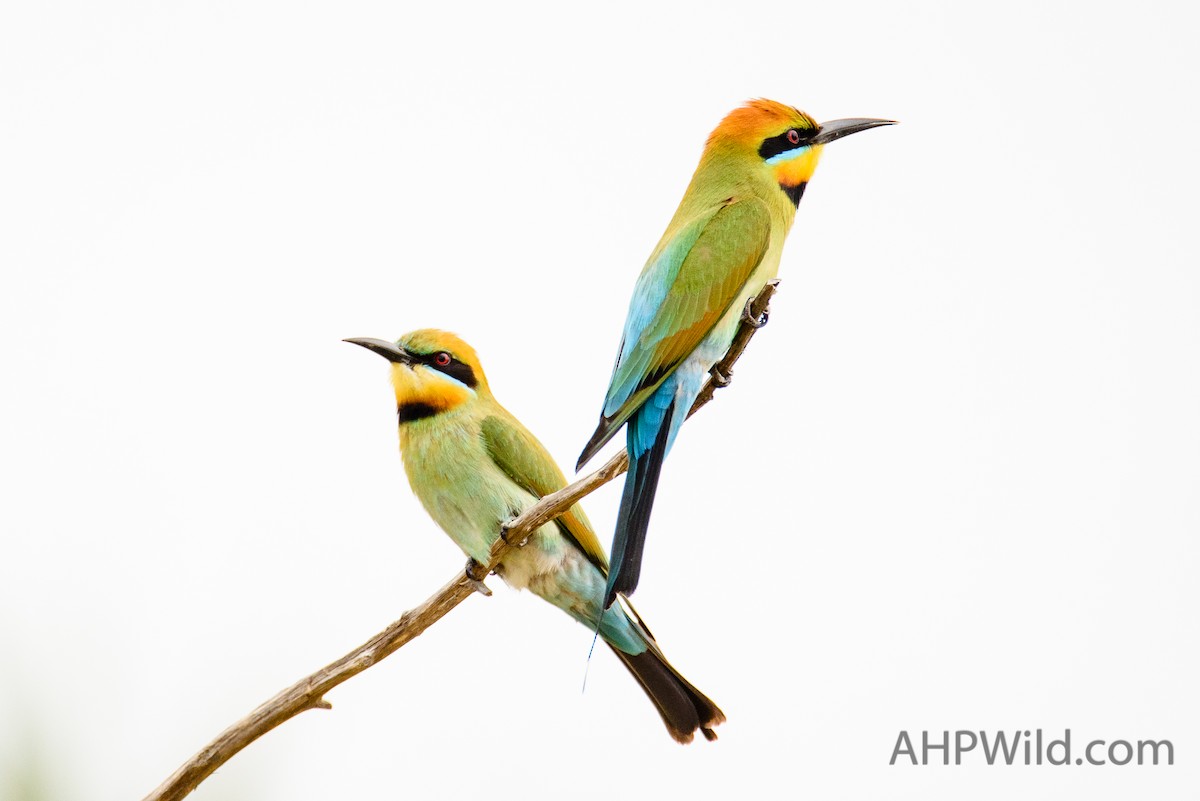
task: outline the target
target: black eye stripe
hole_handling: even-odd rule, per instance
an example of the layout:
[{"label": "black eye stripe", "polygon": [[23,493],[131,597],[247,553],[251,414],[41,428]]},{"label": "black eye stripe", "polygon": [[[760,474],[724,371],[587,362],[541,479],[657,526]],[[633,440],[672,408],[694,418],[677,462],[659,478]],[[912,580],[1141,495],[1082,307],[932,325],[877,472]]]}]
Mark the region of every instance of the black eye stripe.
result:
[{"label": "black eye stripe", "polygon": [[445,366],[440,366],[434,365],[434,369],[438,370],[449,376],[458,380],[467,386],[473,388],[477,385],[477,380],[471,368],[467,365],[453,358],[451,363]]},{"label": "black eye stripe", "polygon": [[[814,137],[817,133],[817,129],[805,129],[793,128],[779,135],[764,140],[758,151],[761,158],[768,159],[781,153],[801,147]],[[793,133],[799,134],[799,142],[795,143],[789,140],[789,135]]]},{"label": "black eye stripe", "polygon": [[438,365],[435,360],[439,352],[425,354],[408,352],[414,359],[420,363],[445,374],[461,382],[471,388],[476,388],[478,381],[471,367],[451,356],[451,362],[446,365]]}]

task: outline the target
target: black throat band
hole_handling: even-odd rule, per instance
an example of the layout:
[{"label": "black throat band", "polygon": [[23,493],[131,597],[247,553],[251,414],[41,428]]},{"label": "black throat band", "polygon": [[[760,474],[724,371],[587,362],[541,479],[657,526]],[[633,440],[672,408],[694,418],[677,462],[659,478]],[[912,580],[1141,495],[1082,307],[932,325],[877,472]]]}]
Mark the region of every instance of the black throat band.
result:
[{"label": "black throat band", "polygon": [[397,409],[397,418],[399,423],[402,424],[431,417],[439,413],[439,409],[429,404],[417,402],[399,405]]},{"label": "black throat band", "polygon": [[787,186],[780,183],[780,187],[791,200],[795,206],[798,206],[806,188],[808,182],[803,182],[793,186]]}]

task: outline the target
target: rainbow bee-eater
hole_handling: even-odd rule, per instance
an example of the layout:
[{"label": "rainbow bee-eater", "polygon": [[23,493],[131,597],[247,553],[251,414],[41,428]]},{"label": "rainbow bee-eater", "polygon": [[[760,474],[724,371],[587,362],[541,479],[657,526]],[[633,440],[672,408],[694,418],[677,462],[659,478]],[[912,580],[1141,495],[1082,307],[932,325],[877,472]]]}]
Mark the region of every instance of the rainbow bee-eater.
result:
[{"label": "rainbow bee-eater", "polygon": [[[410,333],[393,342],[359,337],[346,340],[380,354],[391,362],[391,376],[398,411],[400,451],[412,490],[433,519],[468,556],[468,578],[486,561],[503,524],[545,495],[567,486],[565,476],[540,442],[494,398],[474,349],[455,335],[428,328]],[[726,719],[721,710],[670,666],[639,616],[626,603],[603,607],[609,561],[582,508],[577,503],[559,518],[540,527],[523,546],[509,550],[494,570],[509,586],[532,591],[600,635],[637,680],[656,707],[673,738],[682,743],[690,742],[698,728],[708,740],[716,739],[712,728]]]},{"label": "rainbow bee-eater", "polygon": [[614,537],[605,605],[611,604],[618,593],[631,594],[637,586],[648,523],[663,461],[711,368],[727,353],[747,302],[777,275],[784,242],[804,191],[815,170],[824,145],[857,132],[893,122],[879,119],[842,119],[819,124],[801,110],[769,100],[754,100],[730,113],[710,135],[696,171],[675,214],[636,282],[613,372],[596,431],[582,452],[577,471],[624,425],[630,459]]}]

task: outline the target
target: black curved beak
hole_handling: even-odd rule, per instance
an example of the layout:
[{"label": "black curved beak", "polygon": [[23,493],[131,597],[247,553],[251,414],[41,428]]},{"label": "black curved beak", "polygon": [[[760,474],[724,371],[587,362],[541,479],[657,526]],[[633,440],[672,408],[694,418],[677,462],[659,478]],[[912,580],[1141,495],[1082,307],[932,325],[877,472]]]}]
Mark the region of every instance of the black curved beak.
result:
[{"label": "black curved beak", "polygon": [[372,338],[348,338],[343,341],[361,346],[382,356],[391,362],[409,365],[414,364],[414,360],[408,353],[401,349],[393,342]]},{"label": "black curved beak", "polygon": [[864,118],[848,118],[830,121],[821,124],[815,137],[811,140],[811,144],[821,145],[829,143],[849,135],[876,127],[896,124],[896,121],[880,119]]}]

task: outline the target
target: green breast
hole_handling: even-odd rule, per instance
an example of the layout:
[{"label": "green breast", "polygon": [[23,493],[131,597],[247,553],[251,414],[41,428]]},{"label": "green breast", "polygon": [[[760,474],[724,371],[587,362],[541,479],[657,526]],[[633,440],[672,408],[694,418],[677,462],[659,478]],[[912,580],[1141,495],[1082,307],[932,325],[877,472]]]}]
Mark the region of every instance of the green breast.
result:
[{"label": "green breast", "polygon": [[426,419],[404,424],[401,430],[401,451],[407,476],[414,492],[434,521],[470,556],[479,561],[486,561],[490,548],[498,535],[499,525],[521,510],[528,501],[487,456],[481,439],[479,421],[466,412],[451,411]]}]

